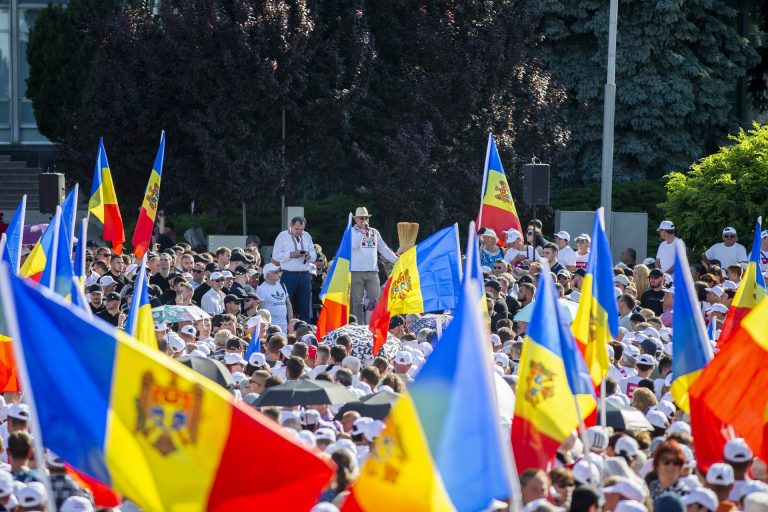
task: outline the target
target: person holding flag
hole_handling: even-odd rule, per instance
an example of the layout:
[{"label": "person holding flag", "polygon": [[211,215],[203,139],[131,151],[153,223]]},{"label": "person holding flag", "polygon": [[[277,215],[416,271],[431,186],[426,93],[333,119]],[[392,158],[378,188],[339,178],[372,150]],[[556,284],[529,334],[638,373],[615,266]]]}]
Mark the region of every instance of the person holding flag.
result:
[{"label": "person holding flag", "polygon": [[352,215],[350,214],[339,248],[320,292],[320,298],[323,305],[317,323],[317,338],[321,339],[329,332],[349,323],[350,288],[351,282],[350,264],[351,256],[351,229]]}]

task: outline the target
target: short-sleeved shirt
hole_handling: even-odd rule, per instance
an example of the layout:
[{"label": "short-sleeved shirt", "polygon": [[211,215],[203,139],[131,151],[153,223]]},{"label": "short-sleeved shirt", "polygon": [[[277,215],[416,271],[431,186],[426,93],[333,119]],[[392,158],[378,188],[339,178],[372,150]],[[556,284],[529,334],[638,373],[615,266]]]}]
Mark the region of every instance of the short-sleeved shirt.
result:
[{"label": "short-sleeved shirt", "polygon": [[668,272],[673,271],[675,254],[675,243],[681,243],[685,249],[685,243],[679,238],[675,238],[671,243],[664,241],[661,242],[658,248],[656,256],[660,263],[660,267],[663,272]]},{"label": "short-sleeved shirt", "polygon": [[586,270],[590,253],[590,250],[585,254],[575,253],[575,264],[578,270],[580,268]]},{"label": "short-sleeved shirt", "polygon": [[737,242],[728,248],[723,242],[712,245],[705,253],[706,258],[710,260],[718,260],[722,269],[724,269],[732,264],[738,264],[747,261],[747,255],[745,247]]},{"label": "short-sleeved shirt", "polygon": [[287,307],[288,295],[285,286],[279,281],[275,284],[270,284],[265,282],[258,286],[256,292],[261,302],[261,307],[268,310],[271,314],[272,320],[272,324],[280,326],[283,332],[287,332]]},{"label": "short-sleeved shirt", "polygon": [[564,266],[568,267],[572,267],[576,266],[576,253],[571,247],[567,246],[559,250],[558,255],[558,259]]}]

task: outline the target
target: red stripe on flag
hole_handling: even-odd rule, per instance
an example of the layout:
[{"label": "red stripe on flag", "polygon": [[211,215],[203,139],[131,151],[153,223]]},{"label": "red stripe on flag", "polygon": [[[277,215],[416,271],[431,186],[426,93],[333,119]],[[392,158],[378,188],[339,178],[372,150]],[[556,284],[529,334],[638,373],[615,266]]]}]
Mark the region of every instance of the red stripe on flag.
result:
[{"label": "red stripe on flag", "polygon": [[480,213],[478,215],[478,219],[477,228],[485,227],[494,229],[499,239],[499,245],[504,246],[504,237],[503,232],[511,228],[518,229],[516,230],[523,232],[519,218],[511,212],[492,205],[482,204]]},{"label": "red stripe on flag", "polygon": [[122,501],[122,497],[105,484],[85,474],[80,472],[68,464],[65,464],[67,474],[75,480],[81,487],[89,490],[93,496],[96,507],[117,507]]},{"label": "red stripe on flag", "polygon": [[512,423],[511,436],[511,440],[518,473],[519,474],[528,469],[546,469],[547,465],[551,462],[561,442],[558,441],[540,432],[534,425],[524,418],[515,415]]},{"label": "red stripe on flag", "polygon": [[744,318],[752,311],[752,308],[744,307],[731,306],[722,325],[720,334],[717,343],[717,348],[722,349],[736,331]]},{"label": "red stripe on flag", "polygon": [[150,218],[148,214],[144,208],[141,208],[132,240],[134,254],[137,258],[141,258],[148,251],[154,226],[154,220]]},{"label": "red stripe on flag", "polygon": [[118,254],[122,253],[122,245],[125,240],[125,236],[123,223],[118,204],[104,204],[104,220],[103,239],[106,241],[112,241],[114,252]]},{"label": "red stripe on flag", "polygon": [[325,300],[318,318],[317,325],[317,331],[316,335],[318,339],[322,339],[326,334],[348,323],[348,309],[346,305],[329,300]]},{"label": "red stripe on flag", "polygon": [[[274,433],[280,432],[280,426],[254,410],[246,411],[233,406],[229,433],[220,458],[219,468],[209,494],[206,511],[239,510],[310,510],[333,474],[333,466],[313,453],[291,441],[275,442]],[[258,446],[259,457],[243,457],[243,446]],[[268,467],[263,464],[269,460]]]},{"label": "red stripe on flag", "polygon": [[388,308],[388,299],[392,278],[390,277],[386,282],[379,301],[372,313],[369,323],[369,329],[373,335],[373,346],[372,353],[375,358],[386,342],[389,330],[390,314]]},{"label": "red stripe on flag", "polygon": [[692,433],[694,441],[694,450],[698,467],[704,474],[713,463],[722,462],[724,458],[724,447],[727,439],[724,431],[726,427],[701,400],[691,396],[689,400]]},{"label": "red stripe on flag", "polygon": [[12,344],[10,341],[0,342],[0,392],[18,392],[20,389]]}]

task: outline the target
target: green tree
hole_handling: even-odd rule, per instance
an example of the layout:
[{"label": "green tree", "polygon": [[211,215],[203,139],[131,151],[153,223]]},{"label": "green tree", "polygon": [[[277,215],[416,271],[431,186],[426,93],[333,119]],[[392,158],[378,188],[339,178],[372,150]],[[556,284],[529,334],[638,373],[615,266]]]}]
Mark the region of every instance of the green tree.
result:
[{"label": "green tree", "polygon": [[[615,131],[615,156],[614,171],[617,180],[658,178],[669,170],[686,168],[695,160],[725,142],[727,134],[735,132],[737,127],[730,99],[739,79],[757,59],[747,40],[738,35],[736,13],[725,0],[620,0],[619,8],[616,67],[617,97]],[[570,142],[557,160],[558,178],[562,183],[573,184],[594,181],[599,178],[601,166],[601,148],[609,2],[602,0],[582,0],[576,3],[564,0],[542,1],[545,60],[554,76],[564,84],[570,94],[565,116],[571,131]]]},{"label": "green tree", "polygon": [[40,14],[30,32],[27,53],[30,71],[25,95],[32,100],[37,125],[40,132],[54,142],[63,142],[71,131],[73,114],[84,106],[88,89],[92,86],[92,68],[101,31],[105,28],[103,22],[115,13],[118,3],[114,0],[70,0],[66,7],[50,4]]},{"label": "green tree", "polygon": [[768,127],[755,124],[750,131],[740,130],[739,134],[731,137],[733,144],[722,148],[717,152],[702,159],[691,167],[687,173],[675,172],[668,176],[666,201],[660,205],[666,216],[675,223],[678,231],[688,244],[698,252],[719,239],[724,226],[734,226],[741,235],[742,243],[751,244],[751,235],[756,217],[768,214]]}]

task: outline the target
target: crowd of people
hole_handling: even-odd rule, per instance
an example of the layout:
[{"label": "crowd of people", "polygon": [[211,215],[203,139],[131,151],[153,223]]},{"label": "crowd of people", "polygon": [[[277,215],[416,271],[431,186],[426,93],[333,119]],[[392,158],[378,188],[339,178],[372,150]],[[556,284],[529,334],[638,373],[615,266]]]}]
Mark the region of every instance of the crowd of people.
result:
[{"label": "crowd of people", "polygon": [[[620,329],[608,348],[612,364],[606,383],[606,401],[639,410],[653,429],[636,431],[596,425],[585,430],[587,449],[577,431],[563,444],[549,467],[524,471],[519,477],[524,511],[570,510],[575,511],[768,511],[768,468],[739,437],[728,441],[721,461],[702,471],[695,459],[689,418],[677,406],[671,396],[674,244],[683,244],[670,220],[659,225],[660,245],[656,256],[638,263],[634,248],[625,248],[613,271]],[[267,389],[299,378],[337,382],[359,399],[381,392],[403,392],[414,379],[440,336],[435,328],[416,329],[420,314],[391,317],[389,332],[399,343],[396,352],[362,355],[354,351],[356,340],[342,333],[330,344],[317,338],[315,325],[320,306],[319,294],[330,263],[307,230],[307,220],[296,216],[277,237],[269,260],[263,260],[258,244],[196,252],[189,244],[168,239],[147,256],[148,291],[153,305],[199,306],[206,314],[204,318],[173,323],[155,322],[158,349],[173,359],[188,356],[219,360],[232,375],[234,396],[252,406]],[[574,238],[563,230],[546,240],[539,220],[532,220],[523,232],[512,228],[502,233],[480,228],[480,254],[491,326],[490,343],[495,368],[514,389],[527,326],[524,309],[536,300],[538,279],[554,279],[562,300],[578,303],[590,253],[591,237],[583,232]],[[258,407],[306,447],[324,452],[337,464],[336,474],[314,508],[319,511],[336,510],[343,502],[386,422],[351,411],[339,414],[340,405],[318,404],[301,407]],[[42,510],[52,498],[63,512],[93,510],[92,498],[64,470],[54,453],[46,453],[47,468],[55,493],[48,497],[33,458],[29,430],[29,408],[13,402],[3,409],[3,456],[8,463],[0,469],[0,510]],[[749,255],[732,227],[725,227],[720,241],[696,258],[690,268],[704,319],[713,324],[712,346],[740,282]],[[380,296],[387,269],[399,257],[369,224],[371,216],[362,206],[355,211],[352,235],[350,323],[366,324]],[[125,254],[114,254],[108,247],[92,244],[86,253],[86,293],[94,317],[122,328],[131,304],[139,262]],[[761,271],[768,273],[768,231],[762,231]],[[248,350],[257,339],[262,350]]]}]

